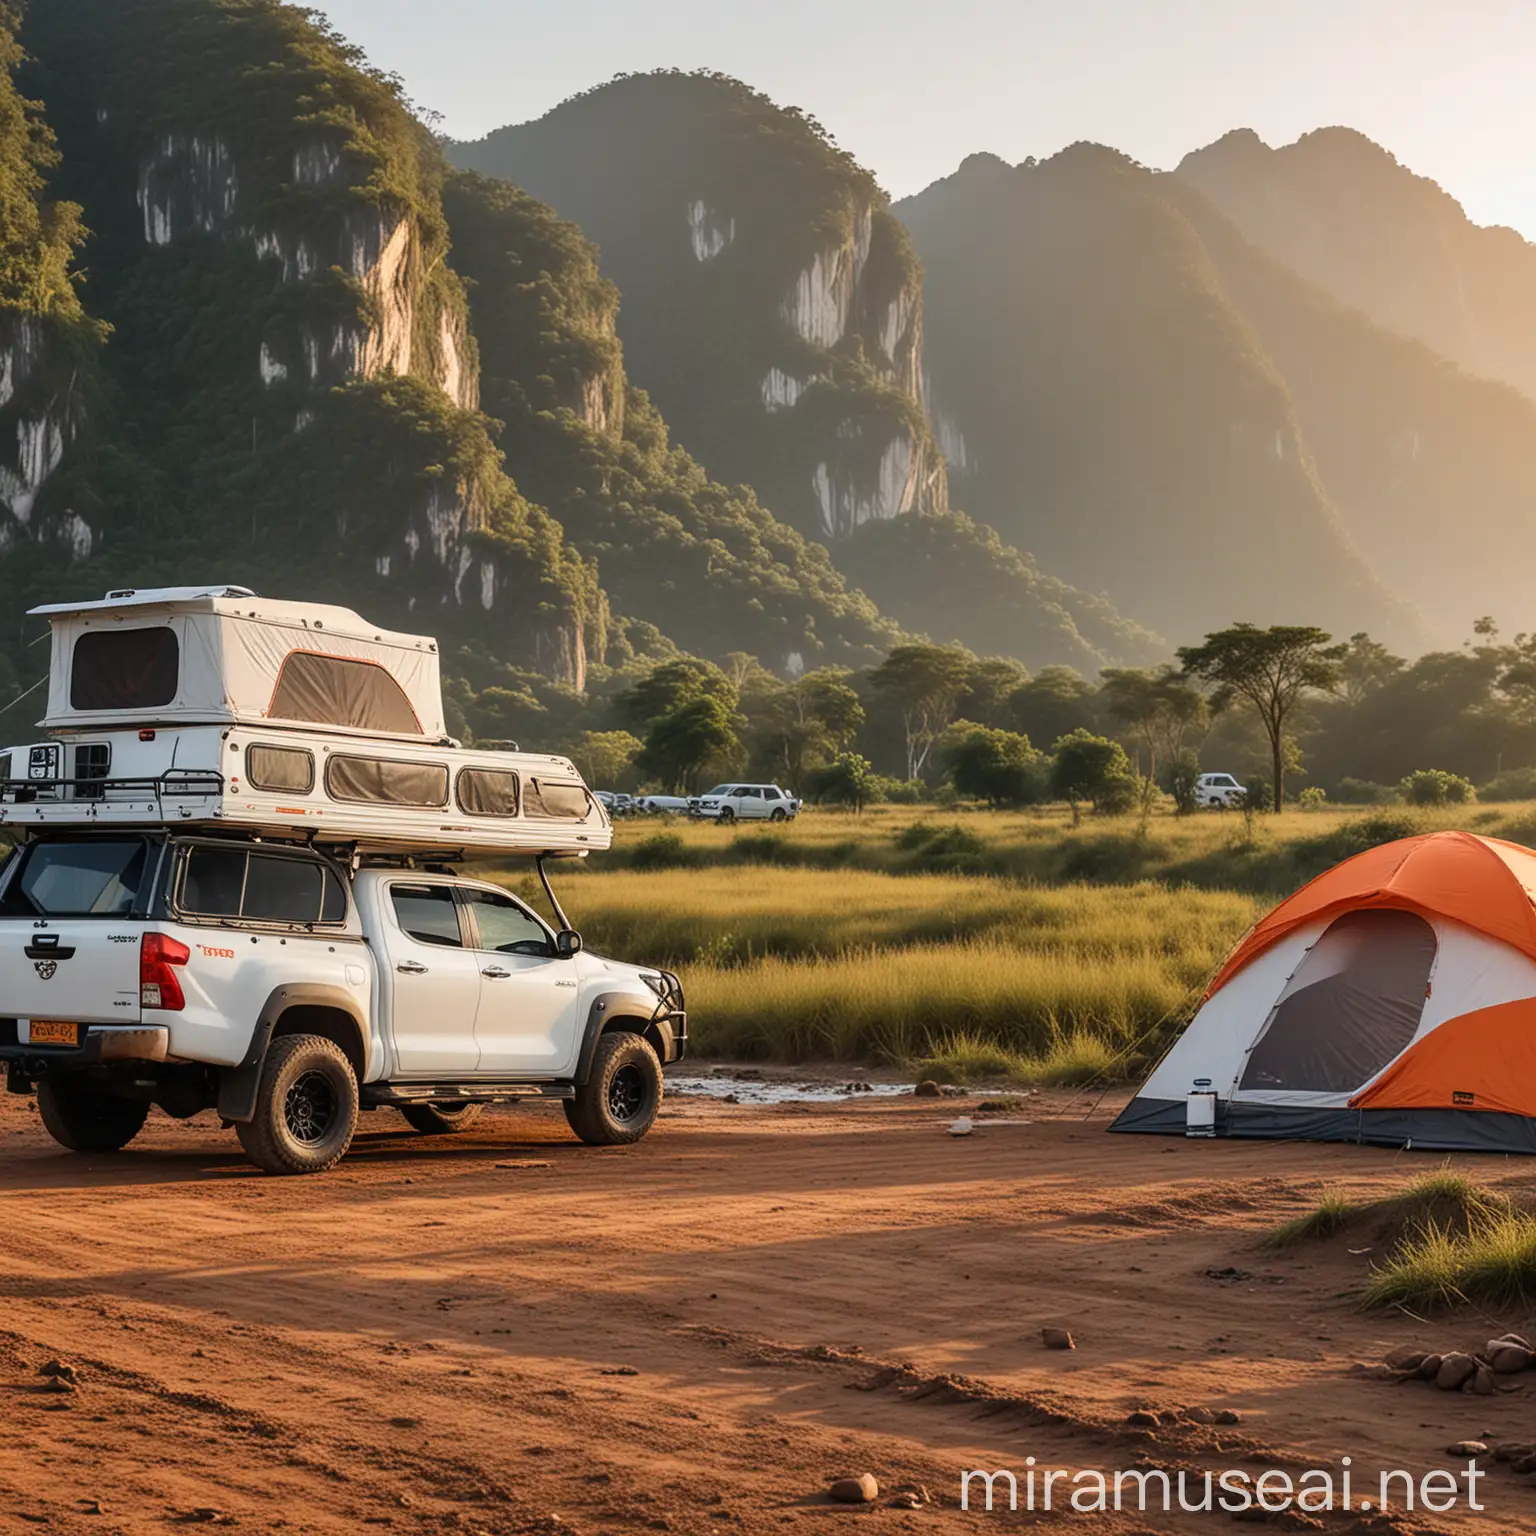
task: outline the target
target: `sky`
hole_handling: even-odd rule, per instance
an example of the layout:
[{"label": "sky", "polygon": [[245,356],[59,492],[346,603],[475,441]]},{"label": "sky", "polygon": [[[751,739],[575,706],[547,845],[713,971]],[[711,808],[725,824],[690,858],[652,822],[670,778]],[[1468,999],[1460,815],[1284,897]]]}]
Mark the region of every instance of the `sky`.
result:
[{"label": "sky", "polygon": [[400,74],[418,107],[441,115],[443,131],[462,139],[541,115],[561,100],[615,75],[663,67],[716,68],[812,114],[897,197],[918,191],[979,150],[1016,162],[1085,138],[1109,144],[1150,165],[1169,169],[1186,153],[1241,125],[1277,145],[1319,126],[1356,127],[1458,198],[1477,222],[1509,224],[1536,239],[1536,0],[747,0],[308,0],[382,68]]}]

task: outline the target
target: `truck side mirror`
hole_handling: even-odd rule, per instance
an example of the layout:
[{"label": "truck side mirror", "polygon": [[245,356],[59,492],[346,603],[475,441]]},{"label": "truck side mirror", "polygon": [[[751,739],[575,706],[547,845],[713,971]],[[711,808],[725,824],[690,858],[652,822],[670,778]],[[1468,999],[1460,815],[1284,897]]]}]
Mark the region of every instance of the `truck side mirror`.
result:
[{"label": "truck side mirror", "polygon": [[557,958],[570,959],[583,950],[583,941],[580,933],[570,929],[563,929],[555,936],[555,950]]}]

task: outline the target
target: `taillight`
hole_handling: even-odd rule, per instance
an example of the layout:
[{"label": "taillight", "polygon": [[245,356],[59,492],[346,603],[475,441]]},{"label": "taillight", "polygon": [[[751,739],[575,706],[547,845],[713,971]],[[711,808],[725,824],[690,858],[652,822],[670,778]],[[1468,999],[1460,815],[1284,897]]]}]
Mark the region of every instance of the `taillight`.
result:
[{"label": "taillight", "polygon": [[158,933],[148,933],[143,936],[140,952],[141,1007],[175,1011],[185,1009],[185,998],[174,967],[185,966],[189,961],[191,952],[188,946],[170,936]]}]

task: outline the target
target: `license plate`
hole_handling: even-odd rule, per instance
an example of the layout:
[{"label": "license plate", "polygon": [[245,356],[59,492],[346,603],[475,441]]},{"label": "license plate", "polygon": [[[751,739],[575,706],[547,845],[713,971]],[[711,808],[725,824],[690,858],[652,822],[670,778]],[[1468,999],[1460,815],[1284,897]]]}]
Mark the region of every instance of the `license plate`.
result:
[{"label": "license plate", "polygon": [[47,1044],[54,1045],[75,1046],[79,1045],[79,1036],[80,1026],[73,1022],[33,1019],[30,1024],[29,1036],[31,1044],[38,1045]]}]

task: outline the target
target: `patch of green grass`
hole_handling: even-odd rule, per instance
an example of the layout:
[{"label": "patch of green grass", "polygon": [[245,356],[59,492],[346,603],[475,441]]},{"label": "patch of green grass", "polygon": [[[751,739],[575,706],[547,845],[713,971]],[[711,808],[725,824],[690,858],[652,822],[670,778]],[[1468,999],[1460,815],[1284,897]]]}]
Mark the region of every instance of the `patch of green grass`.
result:
[{"label": "patch of green grass", "polygon": [[1508,1210],[1461,1233],[1433,1224],[1406,1238],[1386,1262],[1372,1272],[1363,1299],[1367,1307],[1399,1306],[1421,1313],[1469,1303],[1492,1308],[1526,1307],[1536,1300],[1536,1215]]},{"label": "patch of green grass", "polygon": [[[1124,1076],[1123,1048],[1084,1027],[1063,1032],[1058,1026],[1041,1046],[1025,1050],[1009,1049],[983,1037],[965,1033],[953,1034],[938,1041],[932,1053],[912,1061],[909,1065],[918,1076],[959,1083],[1005,1081],[1028,1086],[1078,1086],[1103,1077]],[[980,1108],[1017,1109],[1019,1099],[1003,1099],[984,1104]]]},{"label": "patch of green grass", "polygon": [[1336,1235],[1362,1207],[1339,1191],[1327,1191],[1313,1210],[1286,1221],[1266,1235],[1262,1246],[1279,1249],[1287,1248],[1306,1241],[1322,1240]]}]

